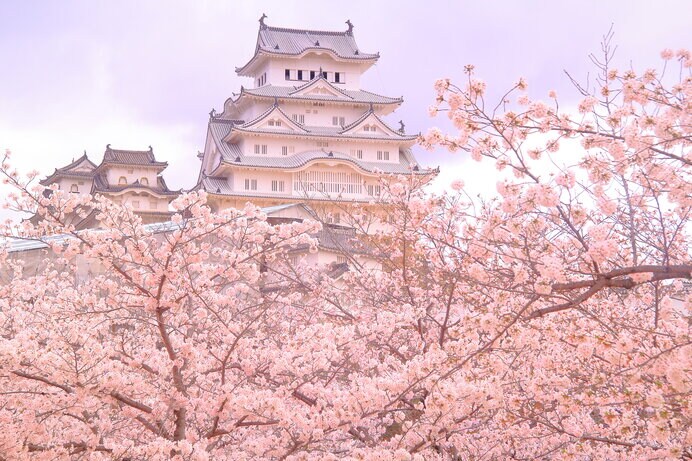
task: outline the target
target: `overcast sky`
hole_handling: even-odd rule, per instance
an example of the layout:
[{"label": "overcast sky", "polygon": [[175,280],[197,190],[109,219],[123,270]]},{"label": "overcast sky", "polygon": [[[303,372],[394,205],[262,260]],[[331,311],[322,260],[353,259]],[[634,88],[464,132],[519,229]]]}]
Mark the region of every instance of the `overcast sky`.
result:
[{"label": "overcast sky", "polygon": [[[171,188],[190,188],[196,181],[199,165],[196,153],[203,148],[210,108],[222,109],[223,101],[251,80],[235,76],[234,68],[247,62],[254,50],[260,15],[268,14],[267,25],[328,30],[346,30],[345,20],[353,21],[355,38],[363,52],[380,52],[381,58],[362,80],[363,88],[390,96],[404,96],[404,105],[387,119],[393,123],[403,118],[408,132],[424,131],[440,122],[427,116],[427,108],[433,101],[432,83],[439,77],[461,78],[464,64],[475,63],[478,77],[487,81],[490,89],[504,89],[523,75],[529,82],[531,96],[544,97],[551,88],[557,90],[564,105],[577,100],[562,70],[584,79],[591,67],[587,55],[598,51],[601,37],[614,24],[619,66],[649,67],[660,64],[659,53],[663,48],[690,48],[692,7],[691,1],[470,1],[400,0],[310,1],[266,0],[259,2],[229,0],[207,1],[119,1],[73,0],[49,1],[1,0],[0,11],[0,148],[12,149],[15,165],[25,171],[36,167],[44,176],[87,151],[91,159],[99,163],[108,142],[115,148],[145,149],[151,144],[158,159],[170,162],[164,174]],[[418,148],[417,157],[423,165],[441,165],[447,179],[463,175],[469,164],[460,154],[428,153]]]}]

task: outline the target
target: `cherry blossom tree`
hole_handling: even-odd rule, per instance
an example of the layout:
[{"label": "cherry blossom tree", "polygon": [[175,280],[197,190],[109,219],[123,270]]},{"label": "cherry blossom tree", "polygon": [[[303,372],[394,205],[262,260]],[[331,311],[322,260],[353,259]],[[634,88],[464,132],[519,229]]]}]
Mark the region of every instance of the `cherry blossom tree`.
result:
[{"label": "cherry blossom tree", "polygon": [[[467,81],[460,87],[445,79],[437,82],[438,100],[431,112],[447,114],[459,132],[446,135],[434,128],[420,140],[423,145],[466,151],[476,160],[496,163],[498,171],[497,197],[470,197],[460,179],[443,195],[426,194],[420,176],[383,177],[382,223],[369,229],[374,203],[348,210],[370,264],[350,254],[350,270],[336,280],[319,268],[292,265],[285,252],[300,246],[316,247],[318,223],[302,222],[272,226],[256,207],[211,213],[202,194],[189,194],[174,202],[179,213],[171,224],[158,229],[143,225],[131,211],[106,201],[55,191],[46,196],[4,164],[1,171],[18,192],[10,198],[13,207],[39,214],[42,220],[3,227],[4,235],[44,241],[53,254],[34,275],[14,254],[3,253],[0,301],[0,459],[204,459],[501,460],[692,459],[690,391],[692,359],[688,284],[692,269],[689,246],[690,178],[690,54],[663,52],[668,67],[677,56],[679,73],[610,69],[610,49],[606,41],[595,87],[578,87],[585,99],[575,110],[561,110],[553,93],[548,103],[528,99],[523,79],[494,104],[487,104],[485,86],[467,67]],[[101,229],[75,232],[67,216],[96,209]],[[75,278],[75,265],[88,259],[96,269],[89,277]]]}]

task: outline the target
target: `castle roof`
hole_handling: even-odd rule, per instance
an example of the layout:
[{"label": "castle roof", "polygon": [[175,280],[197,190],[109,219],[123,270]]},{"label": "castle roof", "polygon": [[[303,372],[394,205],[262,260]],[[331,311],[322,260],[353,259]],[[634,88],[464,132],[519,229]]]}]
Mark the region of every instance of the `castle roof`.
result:
[{"label": "castle roof", "polygon": [[[269,84],[261,87],[249,89],[245,88],[241,88],[241,93],[235,101],[238,101],[244,94],[262,98],[273,98],[320,101],[368,104],[402,104],[403,98],[394,98],[381,95],[363,90],[351,90],[339,88],[328,81],[321,75],[303,85],[297,86],[277,86]],[[341,97],[330,94],[298,93],[314,82],[320,80],[343,96]]]},{"label": "castle roof", "polygon": [[265,14],[260,20],[260,26],[257,39],[255,53],[249,62],[235,71],[240,75],[249,75],[245,73],[250,69],[260,55],[299,56],[310,50],[321,50],[330,52],[340,59],[363,61],[373,61],[379,58],[379,53],[365,53],[360,51],[355,41],[352,30],[352,26],[348,20],[349,28],[345,31],[326,31],[272,27],[264,24]]},{"label": "castle roof", "polygon": [[88,159],[86,152],[83,155],[69,164],[61,168],[56,168],[54,172],[43,180],[39,181],[39,184],[46,186],[51,184],[61,177],[91,178],[93,176],[96,165]]},{"label": "castle roof", "polygon": [[156,161],[153,152],[153,148],[149,145],[149,150],[144,151],[112,149],[109,144],[108,144],[104,153],[103,161],[99,167],[99,169],[105,164],[135,165],[140,166],[152,166],[164,168],[168,166],[167,162],[162,162]]}]

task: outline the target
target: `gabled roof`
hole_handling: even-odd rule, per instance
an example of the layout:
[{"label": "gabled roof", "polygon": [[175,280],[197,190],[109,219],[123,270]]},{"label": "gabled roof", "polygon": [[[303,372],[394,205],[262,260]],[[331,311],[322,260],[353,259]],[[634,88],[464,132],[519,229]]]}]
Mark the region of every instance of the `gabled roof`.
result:
[{"label": "gabled roof", "polygon": [[320,73],[316,77],[304,84],[297,87],[288,94],[291,96],[303,96],[309,93],[311,89],[321,87],[327,90],[335,98],[343,100],[352,100],[353,98],[349,95],[345,93],[340,89],[333,85]]},{"label": "gabled roof", "polygon": [[72,162],[64,167],[55,169],[54,173],[39,182],[39,184],[46,186],[51,184],[61,177],[91,178],[94,174],[94,170],[98,167],[87,157],[86,151],[82,156]]},{"label": "gabled roof", "polygon": [[108,144],[104,153],[103,161],[99,167],[100,170],[105,164],[112,164],[133,165],[144,166],[167,167],[167,162],[157,162],[153,153],[153,148],[149,145],[149,150],[145,151],[111,149],[110,144]]},{"label": "gabled roof", "polygon": [[[239,126],[242,128],[250,129],[254,128],[264,120],[269,118],[273,114],[278,115],[287,125],[292,127],[295,130],[303,133],[307,132],[303,126],[291,119],[279,106],[276,99],[274,105],[270,106],[266,111],[254,119]],[[280,132],[285,130],[276,130]]]},{"label": "gabled roof", "polygon": [[245,73],[257,59],[259,55],[298,56],[310,50],[322,50],[330,52],[338,58],[357,61],[378,60],[379,53],[365,53],[360,51],[354,39],[352,24],[348,21],[349,28],[344,32],[270,27],[264,23],[265,14],[260,20],[260,26],[254,56],[243,66],[235,70],[240,75],[247,75]]},{"label": "gabled roof", "polygon": [[341,134],[347,134],[353,132],[358,128],[368,122],[375,122],[388,133],[390,137],[416,138],[416,136],[407,136],[400,130],[394,130],[376,114],[371,105],[370,109],[353,122],[343,127]]}]

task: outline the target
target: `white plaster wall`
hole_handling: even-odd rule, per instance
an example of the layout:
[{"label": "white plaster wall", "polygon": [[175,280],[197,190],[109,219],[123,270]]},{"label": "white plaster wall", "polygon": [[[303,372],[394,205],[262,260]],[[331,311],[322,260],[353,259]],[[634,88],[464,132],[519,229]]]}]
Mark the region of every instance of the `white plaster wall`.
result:
[{"label": "white plaster wall", "polygon": [[79,194],[86,194],[90,193],[92,185],[92,180],[88,178],[60,178],[57,182],[59,189],[66,192],[70,192],[73,185],[77,185]]},{"label": "white plaster wall", "polygon": [[285,69],[291,69],[308,71],[308,75],[303,78],[309,79],[309,71],[314,71],[319,72],[320,68],[325,72],[339,72],[343,74],[345,79],[345,83],[338,83],[335,85],[348,89],[360,89],[360,78],[364,70],[366,65],[362,63],[343,62],[337,61],[328,53],[320,52],[310,52],[301,58],[297,59],[274,57],[269,60],[256,75],[258,76],[265,72],[267,73],[267,83],[274,85],[283,86],[292,85],[299,86],[307,81],[285,80]]},{"label": "white plaster wall", "polygon": [[[239,143],[244,154],[249,156],[282,158],[308,151],[312,152],[317,151],[336,152],[355,157],[358,149],[363,151],[362,161],[378,162],[377,155],[378,150],[389,152],[389,161],[380,161],[385,164],[399,163],[399,144],[380,141],[367,141],[361,140],[337,141],[327,138],[288,138],[282,139],[257,136],[248,136]],[[267,145],[267,154],[254,155],[254,144]],[[282,156],[282,146],[289,146],[289,152],[287,156]],[[293,154],[290,153],[290,147],[293,147]]]},{"label": "white plaster wall", "polygon": [[[265,194],[273,194],[286,196],[291,195],[292,179],[292,174],[286,172],[255,169],[238,169],[234,174],[234,190],[241,192],[253,192]],[[284,192],[273,192],[271,189],[271,180],[284,181]],[[257,180],[257,190],[245,191],[245,179]]]},{"label": "white plaster wall", "polygon": [[131,206],[136,211],[152,211],[163,212],[168,211],[168,207],[169,199],[157,197],[145,192],[129,191],[125,193],[117,195],[109,195],[109,197],[113,202]]},{"label": "white plaster wall", "polygon": [[106,174],[107,180],[110,185],[119,185],[119,179],[124,176],[127,180],[127,184],[131,184],[136,180],[141,180],[142,178],[146,178],[152,187],[156,185],[156,181],[157,173],[155,168],[146,168],[133,166],[129,167],[112,166],[107,169]]}]

